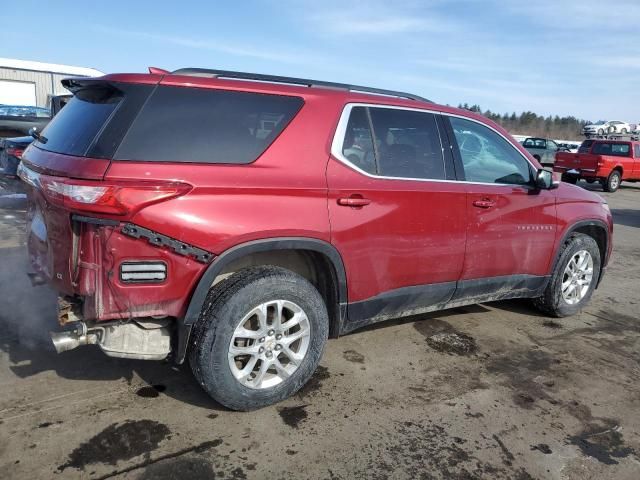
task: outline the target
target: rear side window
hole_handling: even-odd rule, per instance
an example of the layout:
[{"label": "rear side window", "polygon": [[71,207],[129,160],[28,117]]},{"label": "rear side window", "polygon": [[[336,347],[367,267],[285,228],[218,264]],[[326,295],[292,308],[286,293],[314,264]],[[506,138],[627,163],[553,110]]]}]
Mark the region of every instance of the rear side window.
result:
[{"label": "rear side window", "polygon": [[624,157],[629,156],[630,150],[630,144],[611,143],[605,142],[599,142],[594,145],[591,153],[599,155],[619,156]]},{"label": "rear side window", "polygon": [[113,157],[117,160],[244,164],[251,163],[261,155],[290,122],[303,105],[302,98],[231,91],[175,87],[159,87],[151,96],[131,126]]},{"label": "rear side window", "polygon": [[77,92],[60,113],[54,117],[42,132],[47,142],[36,141],[35,145],[43,150],[77,156],[84,156],[94,140],[123,98],[121,92],[110,88],[89,88]]},{"label": "rear side window", "polygon": [[371,174],[376,174],[377,170],[375,154],[368,113],[365,107],[354,107],[351,113],[345,134],[342,150],[342,154],[350,163],[364,171]]},{"label": "rear side window", "polygon": [[634,155],[636,158],[640,158],[640,144],[635,144],[634,147]]}]

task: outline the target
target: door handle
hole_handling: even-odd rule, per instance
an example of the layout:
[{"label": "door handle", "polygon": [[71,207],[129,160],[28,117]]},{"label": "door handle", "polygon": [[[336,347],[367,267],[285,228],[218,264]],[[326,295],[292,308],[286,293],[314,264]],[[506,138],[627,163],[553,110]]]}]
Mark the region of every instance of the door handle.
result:
[{"label": "door handle", "polygon": [[488,199],[484,199],[480,200],[476,200],[472,202],[475,207],[486,209],[493,207],[496,203],[495,201]]},{"label": "door handle", "polygon": [[353,195],[349,197],[338,198],[337,203],[342,206],[356,207],[362,207],[370,204],[372,202],[368,199],[364,198],[360,196]]}]

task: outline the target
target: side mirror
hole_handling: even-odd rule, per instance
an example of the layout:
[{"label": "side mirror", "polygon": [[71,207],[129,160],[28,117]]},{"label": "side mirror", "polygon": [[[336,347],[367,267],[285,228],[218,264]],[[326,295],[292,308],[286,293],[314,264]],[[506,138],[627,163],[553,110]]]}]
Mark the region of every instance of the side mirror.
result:
[{"label": "side mirror", "polygon": [[547,190],[558,188],[559,182],[555,181],[554,176],[552,171],[541,169],[536,172],[535,183],[537,188]]}]

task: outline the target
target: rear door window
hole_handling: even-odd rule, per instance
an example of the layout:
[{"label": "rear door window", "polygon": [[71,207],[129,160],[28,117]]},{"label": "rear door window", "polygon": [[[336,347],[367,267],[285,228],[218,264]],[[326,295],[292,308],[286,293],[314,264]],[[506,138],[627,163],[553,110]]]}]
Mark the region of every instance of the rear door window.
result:
[{"label": "rear door window", "polygon": [[151,96],[131,126],[114,156],[115,160],[209,163],[245,164],[255,161],[285,128],[303,105],[303,99],[296,97],[218,90],[160,86]]},{"label": "rear door window", "polygon": [[636,158],[640,158],[640,144],[635,144],[634,146],[634,150],[635,156]]},{"label": "rear door window", "polygon": [[445,163],[442,146],[434,114],[426,112],[385,108],[369,108],[373,128],[377,157],[378,171],[381,176],[403,178],[428,179],[445,179]]}]

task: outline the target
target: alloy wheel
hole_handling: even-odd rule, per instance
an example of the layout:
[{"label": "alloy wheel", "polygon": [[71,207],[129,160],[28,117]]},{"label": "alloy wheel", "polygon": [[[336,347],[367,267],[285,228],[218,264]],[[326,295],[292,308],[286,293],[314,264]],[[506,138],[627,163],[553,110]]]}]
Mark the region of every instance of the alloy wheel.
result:
[{"label": "alloy wheel", "polygon": [[567,304],[574,305],[580,302],[588,292],[593,279],[593,274],[594,268],[592,255],[586,250],[580,250],[571,257],[564,271],[562,281],[561,288],[562,296]]},{"label": "alloy wheel", "polygon": [[243,317],[235,329],[229,346],[228,357],[229,366],[233,375],[242,385],[254,389],[264,389],[274,387],[287,379],[298,369],[308,352],[311,332],[310,321],[301,307],[290,301],[278,299],[260,304]]}]

